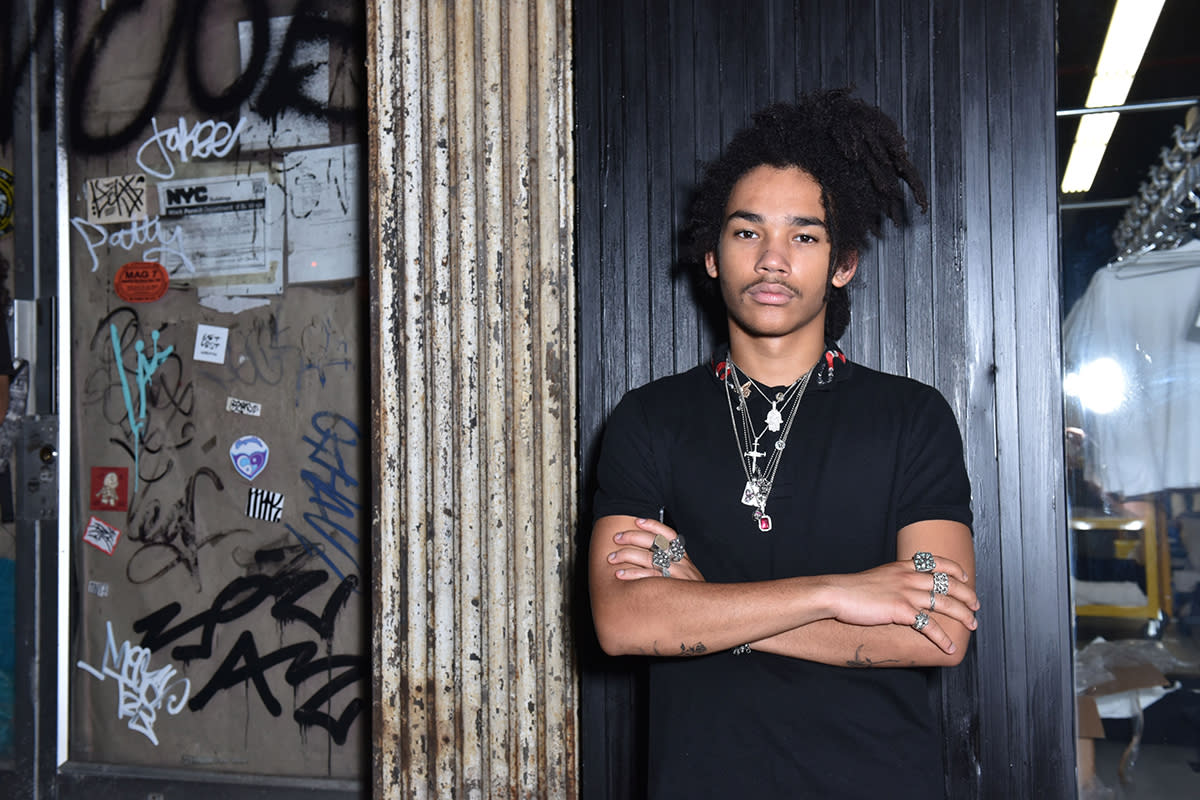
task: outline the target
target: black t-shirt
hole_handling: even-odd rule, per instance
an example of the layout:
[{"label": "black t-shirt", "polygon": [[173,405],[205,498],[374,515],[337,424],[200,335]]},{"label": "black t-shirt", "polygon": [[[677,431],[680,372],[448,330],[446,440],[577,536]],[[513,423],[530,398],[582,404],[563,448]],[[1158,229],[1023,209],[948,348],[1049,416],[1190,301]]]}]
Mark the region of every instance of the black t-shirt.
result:
[{"label": "black t-shirt", "polygon": [[[896,532],[911,522],[942,518],[971,525],[970,489],[963,462],[961,439],[952,411],[939,392],[921,383],[832,358],[833,374],[812,379],[798,409],[767,505],[774,529],[761,533],[748,506],[741,503],[745,481],[725,390],[710,365],[659,380],[628,393],[613,411],[605,432],[598,474],[595,517],[618,514],[664,519],[686,537],[688,552],[709,582],[746,582],[795,576],[859,572],[896,559]],[[654,660],[650,669],[650,797],[939,798],[945,790],[937,723],[929,705],[928,670],[836,667],[764,653],[739,655],[723,652],[698,657]],[[751,417],[763,421],[768,402],[752,393]]]}]

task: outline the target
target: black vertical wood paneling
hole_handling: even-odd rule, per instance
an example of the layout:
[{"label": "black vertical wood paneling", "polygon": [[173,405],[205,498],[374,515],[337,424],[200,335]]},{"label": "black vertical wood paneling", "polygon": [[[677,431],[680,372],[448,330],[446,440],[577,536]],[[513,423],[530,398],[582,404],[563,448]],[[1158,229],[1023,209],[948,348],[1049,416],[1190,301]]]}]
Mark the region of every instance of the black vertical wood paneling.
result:
[{"label": "black vertical wood paneling", "polygon": [[[683,222],[688,191],[696,169],[698,143],[704,132],[701,126],[702,114],[695,103],[671,103],[672,146],[669,153],[672,182],[655,188],[656,192],[670,200],[672,226],[663,238],[665,259],[656,261],[655,268],[665,273],[664,265],[672,263],[674,248],[673,231],[678,230]],[[693,19],[692,0],[670,0],[669,29],[664,34],[664,39],[673,39],[673,47],[661,49],[674,55],[669,61],[671,80],[662,98],[696,97],[702,91],[708,91],[704,74],[697,68],[700,61],[712,62],[703,58],[707,44],[695,27],[691,35],[674,35],[682,21]],[[674,340],[671,344],[673,363],[662,372],[675,372],[698,360],[707,340],[703,333],[703,322],[697,312],[690,283],[675,276],[672,269],[671,317],[674,327]]]},{"label": "black vertical wood paneling", "polygon": [[622,80],[624,161],[622,165],[624,216],[628,226],[621,263],[624,271],[625,325],[630,342],[640,344],[625,349],[629,381],[634,384],[644,383],[651,378],[651,291],[654,282],[648,258],[651,230],[649,226],[649,209],[653,203],[648,187],[648,154],[658,148],[645,146],[650,139],[649,106],[652,101],[647,85],[647,33],[645,25],[647,0],[622,0],[625,12],[622,28]]},{"label": "black vertical wood paneling", "polygon": [[[934,320],[934,382],[942,388],[960,420],[968,419],[970,373],[981,366],[969,357],[963,332],[967,327],[964,298],[968,291],[963,261],[965,210],[963,202],[964,163],[968,157],[939,159],[937,153],[965,148],[961,83],[934,80],[932,87],[932,116],[930,200],[937,213],[931,215],[933,304],[937,310]],[[978,648],[970,649],[960,669],[939,672],[938,679],[944,739],[943,749],[948,796],[978,796],[980,786],[977,691]],[[932,75],[951,75],[961,71],[964,45],[961,27],[962,6],[952,3],[933,4]]]},{"label": "black vertical wood paneling", "polygon": [[[877,360],[873,363],[888,371],[903,371],[906,366],[907,343],[905,337],[905,265],[906,251],[902,234],[888,224],[881,239],[874,244],[873,274],[864,276],[861,280],[878,286],[875,328],[870,333],[878,341]],[[875,101],[879,107],[898,120],[902,120],[905,108],[904,93],[906,78],[903,67],[904,54],[902,37],[895,35],[904,25],[902,4],[887,0],[880,0],[877,5],[877,81]],[[914,142],[914,131],[906,127],[904,132],[910,143]],[[909,213],[915,217],[920,212],[913,209]]]},{"label": "black vertical wood paneling", "polygon": [[[904,321],[906,345],[902,364],[886,365],[890,371],[905,372],[927,383],[934,383],[931,352],[934,342],[931,276],[932,266],[932,214],[913,214],[909,225],[899,234],[903,242],[905,291]],[[902,73],[904,84],[904,109],[900,121],[908,137],[910,155],[918,173],[924,177],[928,190],[932,178],[931,93],[932,76],[930,60],[931,40],[929,0],[922,2],[904,2],[902,14]]]},{"label": "black vertical wood paneling", "polygon": [[[1019,401],[1017,427],[1005,432],[1019,442],[1022,562],[1026,579],[1022,587],[1033,615],[1025,620],[1025,639],[1029,643],[1027,669],[1030,680],[1024,713],[1030,721],[1030,745],[1062,738],[1074,742],[1073,714],[1044,714],[1043,709],[1074,705],[1070,636],[1072,613],[1066,577],[1069,571],[1065,531],[1065,481],[1062,463],[1063,429],[1062,421],[1058,242],[1056,212],[1056,160],[1053,122],[1055,107],[1055,53],[1052,28],[1041,39],[1042,48],[1031,48],[1022,39],[1039,33],[1035,24],[1043,0],[1013,0],[1013,26],[1019,58],[1013,60],[1013,84],[1027,90],[1012,95],[1013,128],[1019,148],[1013,163],[1014,271],[1016,275],[1015,320],[1019,341],[1016,375]],[[1032,773],[1027,786],[1040,792],[1075,786],[1062,776],[1074,773],[1073,748],[1031,752]],[[1037,580],[1039,571],[1060,576],[1058,580]],[[1005,592],[1017,589],[1005,584]]]},{"label": "black vertical wood paneling", "polygon": [[[675,371],[675,344],[673,337],[676,326],[672,273],[655,265],[671,264],[672,254],[671,239],[660,232],[675,230],[674,203],[667,202],[673,182],[672,155],[669,150],[649,148],[646,194],[651,197],[665,195],[662,202],[650,202],[647,215],[647,268],[651,292],[651,304],[655,311],[651,318],[650,335],[651,356],[650,371],[655,374]],[[661,103],[661,98],[670,96],[673,69],[670,60],[671,49],[656,43],[671,40],[671,21],[668,4],[654,0],[646,4],[644,49],[646,54],[645,80],[649,107],[647,115],[647,137],[651,137],[653,129],[662,127],[671,130],[675,128],[672,104]]]},{"label": "black vertical wood paneling", "polygon": [[[847,53],[847,72],[844,78],[845,85],[854,86],[861,97],[877,103],[877,17],[874,0],[848,0],[846,12],[849,22],[842,45]],[[842,344],[862,360],[869,363],[878,363],[879,317],[879,284],[877,277],[887,263],[880,260],[878,251],[873,247],[860,255],[860,276],[851,284],[852,316],[858,324],[843,337]]]},{"label": "black vertical wood paneling", "polygon": [[[968,437],[967,463],[973,482],[973,508],[976,532],[977,591],[986,606],[979,615],[983,628],[976,634],[970,657],[984,666],[955,680],[969,683],[959,687],[978,703],[979,713],[967,734],[975,744],[966,764],[951,764],[951,777],[968,782],[974,772],[979,772],[978,782],[983,782],[983,765],[987,765],[986,783],[990,786],[1008,787],[1011,776],[1008,765],[1016,763],[1007,724],[1007,671],[993,667],[1005,659],[1003,618],[1000,537],[983,535],[984,531],[1000,530],[998,462],[994,455],[986,452],[986,430],[996,430],[997,385],[990,367],[994,362],[995,323],[992,282],[993,248],[990,236],[1001,232],[988,224],[991,207],[991,175],[987,144],[992,131],[993,103],[988,91],[963,91],[960,120],[964,145],[963,196],[964,229],[963,254],[967,291],[965,300],[967,361],[970,367],[966,392],[966,414],[960,419]],[[988,34],[1000,33],[985,13],[966,13],[961,16],[961,68],[967,85],[973,87],[984,81],[989,69]],[[959,719],[951,718],[946,733],[953,735],[958,729]],[[998,797],[1003,794],[995,790],[981,796]]]},{"label": "black vertical wood paneling", "polygon": [[[696,364],[715,342],[694,304],[690,281],[672,270],[676,235],[697,169],[759,106],[815,87],[849,85],[899,120],[930,193],[932,210],[901,231],[890,228],[864,255],[852,290],[853,320],[844,344],[855,360],[934,383],[945,393],[961,421],[973,485],[981,626],[961,668],[941,673],[934,695],[942,710],[950,798],[1070,797],[1074,795],[1073,702],[1061,462],[1056,228],[1053,215],[1053,4],[1048,0],[996,0],[980,6],[937,0],[751,0],[736,4],[711,0],[575,0],[577,149],[582,506],[581,545],[586,547],[595,446],[605,415],[628,387]],[[639,662],[599,657],[581,601],[583,791],[586,798],[638,797],[644,772],[643,683]]]}]

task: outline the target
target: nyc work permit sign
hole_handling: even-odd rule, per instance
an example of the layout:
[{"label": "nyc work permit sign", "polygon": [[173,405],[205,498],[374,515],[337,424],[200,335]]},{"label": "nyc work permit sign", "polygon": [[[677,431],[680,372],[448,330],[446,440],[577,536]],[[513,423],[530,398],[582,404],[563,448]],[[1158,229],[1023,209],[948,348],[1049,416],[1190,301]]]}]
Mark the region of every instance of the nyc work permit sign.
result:
[{"label": "nyc work permit sign", "polygon": [[277,266],[281,258],[282,240],[282,223],[277,209],[271,207],[276,201],[266,172],[245,175],[219,176],[160,182],[157,188],[162,223],[179,227],[186,251],[186,262],[172,266],[172,278],[186,280],[190,277],[209,280],[200,283],[264,282],[271,279],[272,261]]}]

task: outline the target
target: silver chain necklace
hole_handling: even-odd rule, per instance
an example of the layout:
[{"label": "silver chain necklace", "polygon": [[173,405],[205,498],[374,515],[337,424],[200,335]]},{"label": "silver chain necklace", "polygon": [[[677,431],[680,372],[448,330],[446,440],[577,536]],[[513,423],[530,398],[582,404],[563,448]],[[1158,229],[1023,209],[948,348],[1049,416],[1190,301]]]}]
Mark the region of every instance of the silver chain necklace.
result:
[{"label": "silver chain necklace", "polygon": [[[746,480],[740,502],[754,508],[753,518],[761,532],[769,532],[773,526],[772,518],[766,513],[766,506],[789,434],[811,375],[811,370],[807,371],[783,392],[778,392],[773,400],[764,393],[750,377],[743,382],[733,361],[728,358],[729,371],[725,381],[727,403],[735,439]],[[751,422],[747,401],[752,385],[771,405],[763,432],[756,433]],[[767,456],[757,448],[767,430],[781,432],[763,470],[759,471],[758,460]],[[737,394],[741,423],[739,427],[732,397],[733,392]],[[794,397],[794,403],[785,421],[779,406],[785,408]]]}]

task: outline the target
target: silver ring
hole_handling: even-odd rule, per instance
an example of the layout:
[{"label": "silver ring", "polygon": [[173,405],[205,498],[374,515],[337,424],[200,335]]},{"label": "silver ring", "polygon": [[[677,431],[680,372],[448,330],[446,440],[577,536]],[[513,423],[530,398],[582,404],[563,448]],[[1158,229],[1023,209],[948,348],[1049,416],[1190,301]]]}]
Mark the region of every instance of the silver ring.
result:
[{"label": "silver ring", "polygon": [[934,611],[936,600],[936,596],[935,592],[931,590],[930,594],[929,611],[932,612]]},{"label": "silver ring", "polygon": [[684,537],[680,535],[675,539],[671,541],[667,551],[672,562],[679,562],[686,554],[684,543]]},{"label": "silver ring", "polygon": [[912,626],[916,631],[921,631],[926,627],[929,621],[929,617],[927,613],[923,611],[918,611],[915,617],[915,620]]},{"label": "silver ring", "polygon": [[922,551],[914,554],[913,558],[914,568],[919,572],[933,572],[936,566],[932,553]]},{"label": "silver ring", "polygon": [[651,549],[652,557],[652,565],[665,571],[669,568],[672,562],[669,553],[656,545],[652,545]]},{"label": "silver ring", "polygon": [[949,586],[949,578],[947,573],[941,572],[935,572],[933,575],[934,584],[933,585],[933,591],[939,594],[944,595],[948,594]]},{"label": "silver ring", "polygon": [[651,545],[650,549],[652,556],[652,565],[660,569],[663,577],[670,577],[669,568],[672,562],[671,552],[669,551],[670,545],[667,541],[665,536],[658,534]]}]

